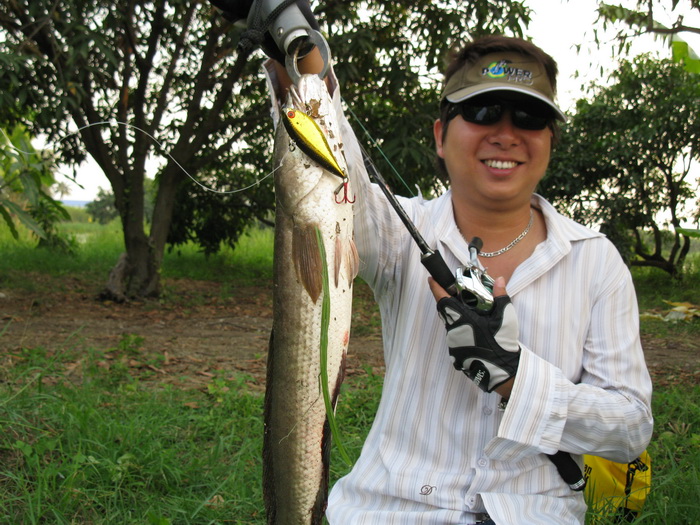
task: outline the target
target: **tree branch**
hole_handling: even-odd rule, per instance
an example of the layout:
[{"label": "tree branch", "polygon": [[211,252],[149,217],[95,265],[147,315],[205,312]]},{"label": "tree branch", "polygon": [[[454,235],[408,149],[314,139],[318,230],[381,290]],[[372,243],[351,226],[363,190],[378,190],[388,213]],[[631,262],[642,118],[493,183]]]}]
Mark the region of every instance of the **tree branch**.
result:
[{"label": "tree branch", "polygon": [[671,35],[686,32],[697,34],[700,34],[700,28],[679,24],[681,25],[674,26],[670,28],[665,28],[657,27],[647,28],[647,32],[666,35]]},{"label": "tree branch", "polygon": [[195,9],[195,4],[192,3],[185,16],[184,30],[179,34],[175,43],[175,47],[172,53],[172,57],[169,62],[167,71],[163,78],[163,82],[157,98],[156,107],[150,125],[146,128],[149,133],[153,135],[160,125],[169,100],[169,95],[174,78],[174,74],[178,60],[185,46],[185,42]]}]

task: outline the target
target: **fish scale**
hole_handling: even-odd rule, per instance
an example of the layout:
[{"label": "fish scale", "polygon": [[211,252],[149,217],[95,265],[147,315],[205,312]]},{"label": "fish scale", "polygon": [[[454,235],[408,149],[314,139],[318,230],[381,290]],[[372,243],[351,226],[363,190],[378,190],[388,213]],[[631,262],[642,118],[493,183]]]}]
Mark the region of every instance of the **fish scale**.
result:
[{"label": "fish scale", "polygon": [[[334,407],[343,377],[351,320],[352,282],[357,272],[358,261],[353,239],[353,210],[350,202],[337,202],[335,193],[342,179],[313,160],[291,139],[285,125],[277,125],[274,149],[276,208],[273,304],[273,332],[269,349],[265,403],[265,428],[263,458],[263,485],[268,524],[281,525],[314,525],[322,522],[327,500],[331,435],[320,385],[321,323],[323,296],[323,259],[318,246],[317,231],[323,241],[329,287],[330,317],[328,329],[327,367],[331,397]],[[285,106],[307,113],[313,107],[313,117],[334,152],[342,151],[334,112],[324,83],[316,75],[302,76]],[[344,157],[336,153],[335,157],[341,170],[346,170]]]}]

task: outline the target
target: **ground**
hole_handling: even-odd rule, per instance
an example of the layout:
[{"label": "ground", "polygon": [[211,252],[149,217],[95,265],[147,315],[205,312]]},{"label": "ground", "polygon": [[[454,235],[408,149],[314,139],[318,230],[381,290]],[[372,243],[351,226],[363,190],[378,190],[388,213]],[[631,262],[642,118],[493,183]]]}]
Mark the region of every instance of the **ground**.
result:
[{"label": "ground", "polygon": [[[43,283],[36,287],[42,291],[0,289],[0,382],[2,378],[2,367],[21,358],[21,349],[42,348],[51,353],[59,351],[76,353],[75,373],[80,373],[88,358],[88,349],[100,350],[95,358],[98,366],[107,367],[126,364],[133,375],[185,387],[205,386],[214,377],[230,378],[238,372],[251,376],[248,383],[264,387],[267,348],[272,324],[272,301],[269,286],[238,286],[227,298],[223,296],[220,284],[205,281],[173,280],[166,283],[164,299],[120,304],[98,300],[96,291],[87,289],[77,279],[65,278],[59,282]],[[354,314],[354,324],[362,326],[350,340],[347,374],[364,373],[369,366],[377,373],[382,373],[383,363],[378,311],[365,312],[358,305]],[[371,304],[371,292],[366,287],[356,292],[357,298]],[[38,275],[36,279],[49,279]]]},{"label": "ground", "polygon": [[[202,388],[215,377],[231,378],[238,372],[246,374],[251,385],[264,389],[265,363],[269,335],[272,324],[272,301],[269,286],[242,286],[223,294],[220,283],[186,280],[171,280],[166,283],[164,300],[119,304],[97,300],[97,293],[73,277],[53,278],[38,276],[51,282],[40,282],[34,291],[11,289],[0,290],[0,381],[2,368],[22,359],[22,349],[42,348],[50,355],[60,352],[71,352],[74,358],[66,373],[80,374],[90,357],[94,366],[111,367],[119,365],[142,378],[183,387]],[[352,333],[348,355],[348,375],[362,374],[370,367],[376,374],[384,371],[378,313],[372,304],[371,293],[365,285],[356,286]],[[643,345],[650,370],[658,378],[672,376],[678,380],[700,382],[700,343],[669,335],[663,337],[643,336]]]}]

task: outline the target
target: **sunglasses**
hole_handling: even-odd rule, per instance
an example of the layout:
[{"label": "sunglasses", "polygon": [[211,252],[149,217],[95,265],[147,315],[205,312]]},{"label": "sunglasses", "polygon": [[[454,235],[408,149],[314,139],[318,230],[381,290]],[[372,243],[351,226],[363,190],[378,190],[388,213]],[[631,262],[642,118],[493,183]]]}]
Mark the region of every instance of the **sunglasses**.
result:
[{"label": "sunglasses", "polygon": [[510,111],[511,121],[515,127],[526,130],[544,130],[555,118],[553,111],[546,104],[535,101],[509,101],[494,99],[475,98],[456,104],[451,105],[447,115],[448,121],[459,114],[467,122],[486,126],[495,124],[501,120],[506,110]]}]

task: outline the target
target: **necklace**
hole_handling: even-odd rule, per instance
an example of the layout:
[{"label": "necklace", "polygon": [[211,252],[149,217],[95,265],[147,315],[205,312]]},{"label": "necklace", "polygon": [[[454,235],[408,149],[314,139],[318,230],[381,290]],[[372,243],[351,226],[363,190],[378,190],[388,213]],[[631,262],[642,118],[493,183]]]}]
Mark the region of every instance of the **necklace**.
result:
[{"label": "necklace", "polygon": [[533,224],[534,215],[531,207],[530,212],[530,218],[528,224],[524,230],[511,242],[505,247],[493,252],[480,252],[479,255],[480,257],[489,258],[495,257],[500,255],[508,251],[520,242],[529,232]]}]

